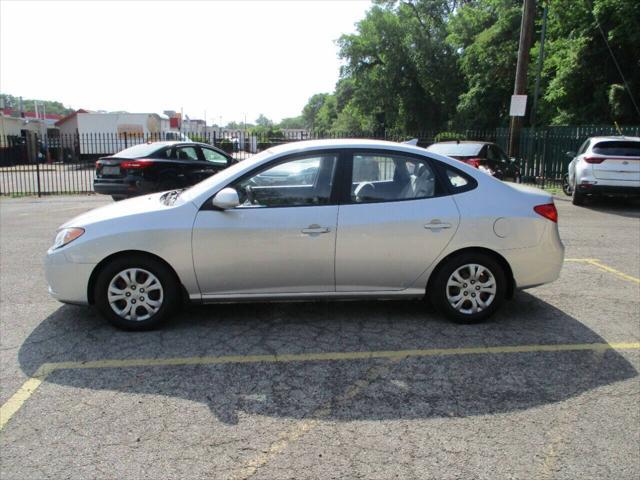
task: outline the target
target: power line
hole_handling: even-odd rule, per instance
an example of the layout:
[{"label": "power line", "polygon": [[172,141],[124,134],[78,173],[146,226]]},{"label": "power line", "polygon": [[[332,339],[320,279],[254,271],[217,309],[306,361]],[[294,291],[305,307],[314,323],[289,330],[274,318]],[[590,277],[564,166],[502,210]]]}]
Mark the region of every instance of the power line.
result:
[{"label": "power line", "polygon": [[587,0],[587,2],[595,20],[596,24],[605,43],[618,72],[630,97],[635,109],[640,117],[640,109],[637,104],[629,86],[623,73],[611,48],[607,38],[601,25],[593,11],[593,6],[590,0]]}]

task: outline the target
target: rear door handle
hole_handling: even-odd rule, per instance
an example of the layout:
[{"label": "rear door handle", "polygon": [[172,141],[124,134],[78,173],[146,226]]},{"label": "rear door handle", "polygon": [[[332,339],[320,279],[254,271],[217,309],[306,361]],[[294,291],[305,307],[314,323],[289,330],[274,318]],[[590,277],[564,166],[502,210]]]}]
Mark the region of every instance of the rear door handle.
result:
[{"label": "rear door handle", "polygon": [[423,225],[425,229],[433,230],[446,229],[451,228],[452,225],[449,223],[444,223],[439,220],[435,219],[437,220],[433,220],[427,224]]},{"label": "rear door handle", "polygon": [[305,228],[300,231],[304,234],[321,234],[330,232],[330,228],[326,227],[321,227],[321,226],[317,224],[313,224]]}]

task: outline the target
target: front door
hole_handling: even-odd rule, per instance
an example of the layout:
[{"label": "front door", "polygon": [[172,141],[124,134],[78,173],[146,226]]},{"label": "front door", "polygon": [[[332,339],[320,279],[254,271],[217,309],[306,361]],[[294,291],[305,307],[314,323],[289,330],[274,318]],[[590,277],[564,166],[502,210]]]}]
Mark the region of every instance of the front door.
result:
[{"label": "front door", "polygon": [[194,265],[199,285],[204,299],[219,296],[247,296],[271,293],[300,293],[331,292],[335,291],[334,260],[338,207],[332,199],[332,185],[338,159],[338,153],[320,153],[286,158],[259,169],[228,186],[236,189],[241,201],[241,206],[223,211],[201,209],[196,218],[192,238]]},{"label": "front door", "polygon": [[350,201],[340,207],[336,248],[336,291],[397,291],[409,288],[435,260],[453,237],[459,222],[459,213],[453,199],[443,190],[429,162],[418,157],[398,155],[382,152],[356,152],[353,156]]}]

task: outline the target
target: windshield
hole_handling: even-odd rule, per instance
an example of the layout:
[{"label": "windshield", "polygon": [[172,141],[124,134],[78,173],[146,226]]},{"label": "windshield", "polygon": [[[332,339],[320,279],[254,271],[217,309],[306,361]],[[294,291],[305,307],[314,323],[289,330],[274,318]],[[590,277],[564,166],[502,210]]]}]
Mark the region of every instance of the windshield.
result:
[{"label": "windshield", "polygon": [[150,144],[141,144],[130,147],[117,153],[113,155],[114,157],[132,159],[145,157],[155,152],[165,145],[160,145],[152,143]]},{"label": "windshield", "polygon": [[266,150],[238,163],[236,163],[229,167],[209,177],[201,182],[194,185],[183,192],[180,196],[182,199],[190,201],[200,195],[209,191],[215,185],[219,182],[223,182],[234,177],[243,171],[248,167],[256,164],[269,157],[274,153],[270,150]]},{"label": "windshield", "polygon": [[477,156],[484,145],[480,143],[439,143],[431,145],[427,149],[428,151],[449,156]]}]

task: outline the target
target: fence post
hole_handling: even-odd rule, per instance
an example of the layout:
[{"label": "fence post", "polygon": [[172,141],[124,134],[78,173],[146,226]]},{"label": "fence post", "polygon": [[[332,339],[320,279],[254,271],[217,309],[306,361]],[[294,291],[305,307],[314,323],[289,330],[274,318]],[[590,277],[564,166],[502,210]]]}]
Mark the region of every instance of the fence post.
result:
[{"label": "fence post", "polygon": [[40,164],[40,160],[39,156],[40,152],[39,145],[39,139],[37,134],[33,136],[35,136],[35,147],[36,145],[35,152],[36,169],[37,191],[37,195],[39,199],[41,196],[41,191],[40,170],[39,166]]},{"label": "fence post", "polygon": [[544,136],[542,156],[542,188],[544,189],[545,188],[547,164],[547,148],[549,129],[545,128],[544,132]]}]

